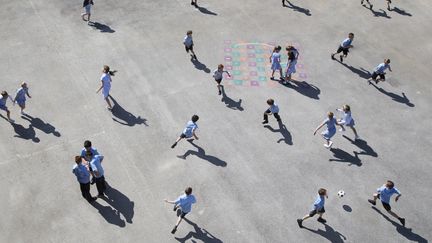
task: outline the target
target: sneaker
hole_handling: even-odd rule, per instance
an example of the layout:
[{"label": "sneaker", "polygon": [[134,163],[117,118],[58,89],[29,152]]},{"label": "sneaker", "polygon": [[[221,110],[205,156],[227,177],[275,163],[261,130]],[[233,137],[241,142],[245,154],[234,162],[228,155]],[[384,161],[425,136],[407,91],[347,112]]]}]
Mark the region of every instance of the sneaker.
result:
[{"label": "sneaker", "polygon": [[376,205],[376,201],[369,199],[368,198],[368,202],[375,206]]},{"label": "sneaker", "polygon": [[340,62],[343,62],[343,57],[344,56],[340,55]]},{"label": "sneaker", "polygon": [[331,148],[333,143],[334,142],[330,141],[329,144],[325,144],[323,145],[327,148]]},{"label": "sneaker", "polygon": [[405,227],[405,218],[399,218],[399,220],[404,227]]},{"label": "sneaker", "polygon": [[21,111],[20,114],[23,115],[27,115],[25,112]]},{"label": "sneaker", "polygon": [[268,120],[266,120],[261,123],[263,124],[267,124],[268,122]]},{"label": "sneaker", "polygon": [[360,138],[357,134],[355,137],[355,140],[360,140]]},{"label": "sneaker", "polygon": [[334,54],[332,54],[331,57],[332,60],[336,60],[334,56]]},{"label": "sneaker", "polygon": [[274,77],[269,78],[272,80],[275,80]]},{"label": "sneaker", "polygon": [[191,5],[194,5],[194,3],[195,2],[191,1]]},{"label": "sneaker", "polygon": [[7,120],[11,123],[12,123],[16,122],[12,119]]},{"label": "sneaker", "polygon": [[326,223],[327,222],[324,218],[320,217],[318,217],[317,221],[322,223]]},{"label": "sneaker", "polygon": [[177,144],[177,142],[176,142],[171,146],[172,150]]},{"label": "sneaker", "polygon": [[194,53],[193,57],[196,61],[197,59],[197,57]]},{"label": "sneaker", "polygon": [[175,234],[176,230],[177,230],[177,226],[176,226],[172,229],[171,233],[174,234]]},{"label": "sneaker", "polygon": [[343,127],[342,127],[338,130],[341,132],[345,132],[345,128]]},{"label": "sneaker", "polygon": [[303,220],[301,219],[297,219],[297,222],[300,228],[303,228],[302,223]]},{"label": "sneaker", "polygon": [[178,207],[178,205],[175,205],[173,209],[173,211],[177,211]]}]

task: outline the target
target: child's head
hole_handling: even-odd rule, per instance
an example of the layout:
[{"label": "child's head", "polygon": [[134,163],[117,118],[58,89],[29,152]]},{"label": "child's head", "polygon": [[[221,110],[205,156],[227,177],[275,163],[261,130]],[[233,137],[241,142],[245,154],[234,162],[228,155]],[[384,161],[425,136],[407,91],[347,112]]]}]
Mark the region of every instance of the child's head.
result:
[{"label": "child's head", "polygon": [[384,59],[384,63],[386,64],[390,64],[390,59]]},{"label": "child's head", "polygon": [[318,194],[321,196],[326,196],[327,192],[327,190],[323,188],[321,188],[318,190]]},{"label": "child's head", "polygon": [[224,66],[223,64],[219,64],[218,67],[219,70],[221,70],[225,67]]},{"label": "child's head", "polygon": [[92,147],[92,145],[91,141],[87,140],[84,142],[84,147],[87,151],[88,150]]},{"label": "child's head", "polygon": [[346,112],[350,111],[350,106],[348,105],[344,105],[343,108],[344,111]]},{"label": "child's head", "polygon": [[199,120],[199,116],[197,115],[193,115],[191,119],[193,123],[194,121],[194,123],[197,122]]},{"label": "child's head", "polygon": [[328,112],[327,115],[329,119],[332,119],[334,115],[333,112]]},{"label": "child's head", "polygon": [[354,37],[354,33],[349,33],[348,37],[351,39],[355,38]]},{"label": "child's head", "polygon": [[192,33],[192,30],[188,30],[186,34],[189,36],[192,35],[193,31]]},{"label": "child's head", "polygon": [[267,104],[270,105],[274,105],[274,100],[270,98],[270,99],[267,100]]},{"label": "child's head", "polygon": [[188,195],[190,195],[192,192],[192,188],[191,187],[187,187],[185,190],[185,194]]},{"label": "child's head", "polygon": [[22,88],[26,88],[27,86],[26,82],[22,82],[21,85]]},{"label": "child's head", "polygon": [[82,159],[82,157],[78,155],[76,156],[75,157],[75,161],[77,164],[81,163]]},{"label": "child's head", "polygon": [[110,67],[108,65],[104,65],[103,68],[103,72],[105,73],[109,73],[110,71]]},{"label": "child's head", "polygon": [[286,51],[289,51],[295,48],[291,45],[290,45],[286,47]]},{"label": "child's head", "polygon": [[2,97],[8,97],[8,93],[6,91],[2,91],[1,94]]},{"label": "child's head", "polygon": [[388,180],[387,179],[386,186],[387,188],[392,189],[394,187],[394,183],[392,181]]}]

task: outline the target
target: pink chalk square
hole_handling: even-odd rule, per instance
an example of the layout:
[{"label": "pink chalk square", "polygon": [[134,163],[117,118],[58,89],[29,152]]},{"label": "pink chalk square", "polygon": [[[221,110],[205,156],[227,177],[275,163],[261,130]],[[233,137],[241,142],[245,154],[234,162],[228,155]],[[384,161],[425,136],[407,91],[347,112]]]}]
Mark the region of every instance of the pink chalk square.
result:
[{"label": "pink chalk square", "polygon": [[256,71],[252,71],[248,74],[251,76],[257,76],[257,72]]},{"label": "pink chalk square", "polygon": [[255,46],[253,45],[247,45],[247,49],[255,49]]},{"label": "pink chalk square", "polygon": [[256,55],[253,53],[248,53],[248,57],[251,58],[255,58]]},{"label": "pink chalk square", "polygon": [[248,66],[251,67],[256,67],[256,62],[249,62]]},{"label": "pink chalk square", "polygon": [[250,85],[253,86],[259,86],[259,82],[257,81],[250,81]]},{"label": "pink chalk square", "polygon": [[301,78],[307,78],[307,74],[303,73],[300,73],[299,76]]},{"label": "pink chalk square", "polygon": [[232,49],[228,47],[223,49],[225,50],[223,51],[228,52],[232,52]]},{"label": "pink chalk square", "polygon": [[227,44],[231,44],[231,40],[224,40],[224,43]]},{"label": "pink chalk square", "polygon": [[228,80],[232,80],[233,79],[232,74],[231,76],[227,76],[226,79]]},{"label": "pink chalk square", "polygon": [[230,65],[228,65],[224,67],[228,70],[233,70],[233,67]]},{"label": "pink chalk square", "polygon": [[232,60],[231,56],[225,56],[224,60],[227,61],[232,61]]},{"label": "pink chalk square", "polygon": [[303,69],[304,65],[302,64],[298,64],[297,63],[296,68]]}]

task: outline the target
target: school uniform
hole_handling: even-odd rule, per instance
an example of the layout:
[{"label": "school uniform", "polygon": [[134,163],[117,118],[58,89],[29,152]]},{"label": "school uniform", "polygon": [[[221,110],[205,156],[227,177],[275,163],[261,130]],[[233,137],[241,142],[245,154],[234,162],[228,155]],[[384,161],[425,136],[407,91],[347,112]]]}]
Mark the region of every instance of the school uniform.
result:
[{"label": "school uniform", "polygon": [[312,217],[316,214],[319,213],[324,213],[325,211],[324,204],[325,206],[325,197],[323,196],[318,195],[313,205],[313,209],[310,211],[309,216]]},{"label": "school uniform", "polygon": [[0,99],[0,109],[6,111],[8,111],[8,109],[6,105],[7,99],[9,97],[3,97],[1,98]]},{"label": "school uniform", "polygon": [[213,76],[215,80],[219,85],[223,79],[223,73],[227,73],[229,76],[229,72],[224,70],[220,71],[221,70],[218,69],[214,70],[214,72]]},{"label": "school uniform", "polygon": [[373,73],[372,74],[372,79],[375,80],[379,76],[381,80],[385,80],[385,70],[389,68],[390,66],[390,65],[385,63],[381,63],[375,68]]},{"label": "school uniform", "polygon": [[281,54],[277,52],[273,52],[271,58],[272,66],[271,64],[271,69],[274,70],[281,70],[280,60],[281,56]]},{"label": "school uniform", "polygon": [[182,218],[186,217],[184,216],[190,212],[191,212],[192,204],[196,203],[196,197],[195,199],[194,195],[189,195],[183,194],[183,195],[178,197],[175,201],[175,208],[179,207],[181,210],[181,212],[180,217]]},{"label": "school uniform", "polygon": [[264,121],[267,122],[268,122],[268,116],[269,114],[273,114],[277,121],[280,122],[281,120],[280,116],[278,115],[279,109],[278,105],[276,104],[274,104],[270,106],[264,113]]},{"label": "school uniform", "polygon": [[191,121],[189,121],[186,126],[186,128],[185,128],[180,136],[182,138],[191,138],[193,136],[193,132],[198,128],[197,124]]},{"label": "school uniform", "polygon": [[297,50],[295,49],[293,50],[291,50],[288,54],[288,61],[287,65],[286,76],[292,75],[292,74],[296,72],[296,68],[297,60],[298,55],[299,55]]},{"label": "school uniform", "polygon": [[86,14],[90,14],[91,12],[91,5],[94,5],[93,0],[84,0],[83,3],[83,8],[85,8],[85,10]]},{"label": "school uniform", "polygon": [[186,52],[193,51],[193,45],[194,45],[193,41],[192,36],[190,36],[186,35],[184,38],[183,45],[184,43]]},{"label": "school uniform", "polygon": [[101,79],[103,86],[102,93],[104,98],[106,98],[110,95],[109,94],[111,87],[111,75],[108,73],[104,73],[103,75],[102,73]]},{"label": "school uniform", "polygon": [[378,197],[381,201],[384,208],[388,211],[390,211],[391,210],[390,201],[391,196],[394,194],[400,195],[401,194],[399,190],[398,189],[394,187],[391,189],[387,188],[385,185],[377,189],[378,195]]},{"label": "school uniform", "polygon": [[345,112],[343,112],[343,118],[341,120],[342,125],[345,125],[350,127],[354,127],[355,123],[353,117],[352,119],[351,112],[349,111]]},{"label": "school uniform", "polygon": [[338,53],[343,52],[343,53],[345,56],[348,55],[349,50],[349,46],[352,44],[352,40],[350,38],[346,38],[346,39],[342,41],[336,53]]},{"label": "school uniform", "polygon": [[329,140],[335,135],[336,131],[336,126],[337,122],[335,118],[330,119],[328,118],[324,121],[325,125],[326,123],[327,129],[321,133],[323,137],[327,140]]},{"label": "school uniform", "polygon": [[81,163],[79,164],[75,164],[72,169],[72,173],[76,175],[77,180],[80,184],[80,188],[82,195],[86,200],[90,202],[94,200],[92,197],[90,193],[90,174],[86,166]]},{"label": "school uniform", "polygon": [[27,91],[28,93],[28,88],[26,87],[22,87],[18,89],[16,93],[15,100],[18,105],[23,106],[25,105],[26,97]]},{"label": "school uniform", "polygon": [[[90,164],[95,180],[95,181],[99,196],[103,196],[103,194],[106,189],[106,184],[104,174],[104,170],[101,164],[102,161],[104,157],[100,155],[95,155],[91,161]],[[97,174],[94,172],[98,172]]]}]

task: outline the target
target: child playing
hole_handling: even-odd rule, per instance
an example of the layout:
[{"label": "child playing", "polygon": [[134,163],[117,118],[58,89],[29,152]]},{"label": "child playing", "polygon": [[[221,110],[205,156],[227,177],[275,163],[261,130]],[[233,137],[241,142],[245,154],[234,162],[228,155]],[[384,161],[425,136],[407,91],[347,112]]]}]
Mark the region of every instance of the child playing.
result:
[{"label": "child playing", "polygon": [[297,219],[297,222],[300,228],[303,228],[303,224],[302,226],[303,221],[316,215],[317,213],[319,216],[317,220],[319,222],[324,223],[328,222],[321,216],[325,213],[324,203],[325,205],[325,198],[328,198],[327,191],[326,189],[322,188],[321,187],[318,191],[318,195],[313,205],[313,208],[311,212],[303,217],[302,219]]},{"label": "child playing", "polygon": [[[384,62],[380,64],[375,68],[373,73],[372,74],[371,78],[368,79],[369,84],[371,84],[371,80],[375,81],[376,85],[379,81],[385,81],[385,70],[388,68],[391,73],[392,71],[392,70],[389,64],[390,64],[390,59],[384,59]],[[377,79],[378,75],[381,78]]]},{"label": "child playing", "polygon": [[189,187],[185,189],[184,194],[180,196],[174,201],[170,201],[166,199],[163,200],[167,203],[174,204],[173,212],[174,210],[176,213],[179,208],[180,210],[180,214],[176,223],[174,227],[171,232],[173,235],[176,232],[179,225],[182,220],[187,214],[191,212],[192,206],[192,204],[196,203],[196,199],[194,195],[192,195],[192,189],[193,188]]},{"label": "child playing", "polygon": [[111,87],[111,83],[112,81],[111,76],[115,76],[113,75],[117,72],[116,70],[112,71],[110,71],[110,67],[104,64],[102,72],[104,72],[103,73],[101,77],[101,85],[98,90],[97,88],[96,94],[97,93],[101,90],[103,90],[102,93],[104,98],[108,105],[107,109],[110,110],[112,110],[112,106],[110,101],[109,98],[109,94]]},{"label": "child playing", "polygon": [[291,80],[291,75],[296,72],[296,66],[299,54],[299,53],[296,48],[295,48],[292,46],[287,46],[286,49],[288,57],[287,69],[285,75],[285,79],[284,84],[285,84]]},{"label": "child playing", "polygon": [[14,99],[14,103],[15,101],[20,107],[21,111],[21,115],[25,115],[24,111],[25,107],[26,97],[27,95],[30,99],[31,97],[29,94],[27,84],[24,82],[22,82],[21,85],[21,87],[17,90],[16,95]]},{"label": "child playing", "polygon": [[14,102],[12,98],[10,97],[6,91],[2,91],[1,93],[0,104],[0,110],[2,110],[6,111],[7,118],[9,122],[13,123],[15,121],[10,118],[10,112],[6,105],[7,100],[8,98],[12,101],[10,102]]},{"label": "child playing", "polygon": [[190,29],[189,32],[188,30],[184,39],[183,44],[185,45],[185,49],[188,54],[190,50],[191,54],[192,53],[191,57],[196,60],[197,60],[197,58],[194,52],[193,47],[194,45],[192,35],[193,32]]},{"label": "child playing", "polygon": [[221,83],[223,78],[223,74],[224,72],[227,73],[227,74],[230,78],[231,76],[229,72],[224,70],[224,66],[223,64],[219,64],[218,67],[214,72],[213,76],[217,84],[218,92],[219,96],[220,95],[222,94],[221,87]]},{"label": "child playing", "polygon": [[195,131],[198,127],[196,123],[199,119],[199,116],[197,115],[193,115],[191,119],[192,120],[188,122],[185,129],[184,129],[182,133],[171,147],[172,148],[174,148],[181,139],[185,138],[189,139],[189,138],[193,137],[197,140],[200,139],[196,136]]},{"label": "child playing", "polygon": [[[83,3],[83,7],[85,10],[85,12],[81,14],[81,16],[83,20],[84,21],[88,21],[86,22],[90,23],[91,9],[92,6],[90,5],[94,5],[93,0],[84,0]],[[87,19],[84,18],[84,16],[87,16]]]},{"label": "child playing", "polygon": [[327,129],[323,132],[321,133],[322,137],[326,140],[326,144],[323,145],[327,148],[331,148],[331,147],[333,143],[330,139],[335,135],[336,131],[336,125],[338,125],[340,126],[337,121],[334,117],[334,115],[332,112],[328,112],[327,115],[327,119],[326,119],[315,129],[314,134],[315,135],[317,131],[323,127],[325,124],[327,127]]},{"label": "child playing", "polygon": [[401,196],[401,195],[400,191],[396,188],[395,189],[394,184],[392,181],[388,180],[383,186],[377,189],[377,193],[373,194],[373,199],[368,199],[368,202],[375,206],[377,198],[380,199],[383,206],[387,212],[400,221],[403,226],[405,226],[405,218],[402,218],[392,211],[391,210],[390,201],[391,197],[394,193],[395,194],[399,195],[394,199],[396,203]]},{"label": "child playing", "polygon": [[281,119],[278,113],[279,112],[279,108],[277,104],[275,104],[273,99],[269,99],[268,98],[267,103],[269,106],[269,107],[264,113],[264,122],[263,120],[262,124],[267,124],[268,122],[268,116],[273,114],[277,121],[280,122],[281,122]]},{"label": "child playing", "polygon": [[332,59],[335,60],[335,55],[341,52],[344,54],[342,55],[340,55],[340,62],[344,62],[343,61],[344,56],[346,58],[348,54],[349,50],[349,49],[353,47],[352,43],[354,36],[354,34],[353,33],[349,33],[348,38],[347,38],[343,41],[342,42],[339,47],[336,53],[333,53],[331,56]]},{"label": "child playing", "polygon": [[344,105],[341,109],[337,109],[337,111],[343,112],[343,118],[338,120],[338,124],[341,126],[340,131],[345,131],[345,129],[343,125],[345,125],[351,128],[355,136],[355,140],[356,140],[360,139],[355,128],[354,127],[355,123],[354,120],[351,115],[350,106],[348,105]]},{"label": "child playing", "polygon": [[279,52],[280,52],[281,48],[280,46],[275,46],[277,47],[274,47],[271,57],[269,58],[271,65],[272,72],[271,76],[271,80],[274,80],[274,74],[276,70],[279,70],[280,74],[280,79],[283,79],[282,69],[280,64],[280,60],[281,56]]}]

